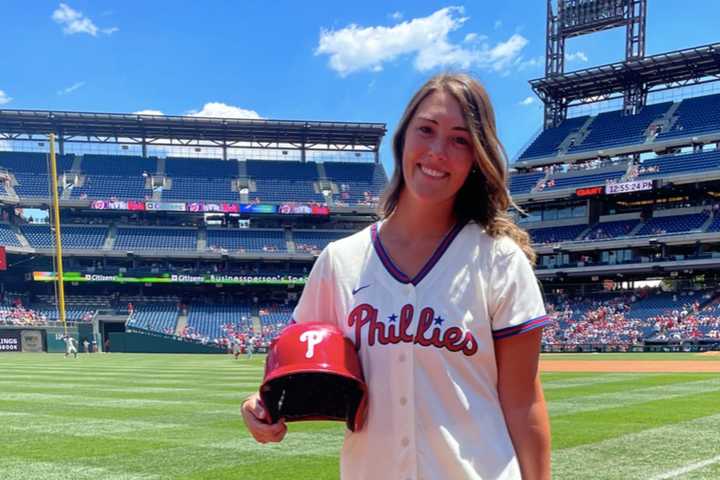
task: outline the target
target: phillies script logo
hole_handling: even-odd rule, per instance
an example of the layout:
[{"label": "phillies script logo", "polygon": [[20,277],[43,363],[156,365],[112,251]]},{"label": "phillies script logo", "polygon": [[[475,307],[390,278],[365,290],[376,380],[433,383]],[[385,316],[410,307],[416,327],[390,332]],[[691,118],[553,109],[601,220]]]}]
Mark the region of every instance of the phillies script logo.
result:
[{"label": "phillies script logo", "polygon": [[361,304],[354,308],[348,316],[348,327],[355,327],[355,344],[360,346],[362,329],[367,328],[368,345],[373,346],[376,341],[380,344],[414,343],[425,347],[432,346],[438,348],[445,348],[450,351],[455,352],[461,351],[465,355],[470,356],[476,353],[478,348],[477,342],[470,331],[464,331],[460,328],[455,326],[443,330],[441,326],[444,319],[435,316],[434,310],[427,306],[420,311],[418,324],[415,332],[408,332],[414,316],[414,307],[408,303],[401,308],[399,317],[393,314],[388,318],[390,322],[386,324],[378,320],[378,310],[368,304]]},{"label": "phillies script logo", "polygon": [[307,359],[314,357],[314,347],[318,344],[323,340],[324,336],[321,331],[313,330],[309,330],[302,333],[298,339],[302,342],[307,342],[307,348],[305,356]]}]

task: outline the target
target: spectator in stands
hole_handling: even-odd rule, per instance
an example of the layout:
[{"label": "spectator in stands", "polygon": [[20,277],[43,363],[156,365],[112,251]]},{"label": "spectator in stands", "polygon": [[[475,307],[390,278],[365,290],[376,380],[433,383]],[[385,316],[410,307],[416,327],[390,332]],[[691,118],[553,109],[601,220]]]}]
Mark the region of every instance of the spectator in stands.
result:
[{"label": "spectator in stands", "polygon": [[[404,478],[406,469],[426,478],[550,478],[550,435],[547,413],[538,374],[541,328],[545,323],[544,305],[530,263],[536,259],[527,234],[516,226],[507,212],[512,203],[507,187],[507,160],[497,136],[493,111],[484,88],[469,76],[444,74],[432,78],[416,93],[404,113],[393,139],[395,169],[381,208],[384,220],[353,236],[332,243],[318,258],[292,318],[299,322],[322,321],[340,325],[355,340],[366,371],[371,405],[364,430],[346,435],[341,476],[346,479]],[[280,441],[287,431],[282,421],[268,426],[265,411],[256,393],[243,402],[242,413],[251,433],[260,442]],[[408,441],[399,430],[386,427],[396,413],[407,412],[408,418],[416,421],[425,410],[423,433],[416,435],[409,465],[400,469],[398,458]],[[409,381],[418,387],[412,408],[387,397],[389,384]],[[471,278],[487,286],[487,297],[470,293]],[[404,331],[419,316],[426,329],[414,336]],[[379,345],[369,337],[376,327],[384,329],[393,322],[393,327],[380,333]],[[406,351],[423,361],[403,362],[400,353]],[[417,464],[415,452],[424,452]],[[420,336],[418,346],[411,343]]]}]

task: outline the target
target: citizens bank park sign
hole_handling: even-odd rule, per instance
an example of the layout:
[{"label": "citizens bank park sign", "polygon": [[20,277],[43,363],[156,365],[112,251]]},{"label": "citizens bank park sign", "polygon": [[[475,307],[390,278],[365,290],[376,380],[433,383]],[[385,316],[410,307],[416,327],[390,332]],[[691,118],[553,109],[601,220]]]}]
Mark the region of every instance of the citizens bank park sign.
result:
[{"label": "citizens bank park sign", "polygon": [[[307,277],[283,275],[267,276],[233,275],[217,274],[195,275],[164,274],[155,276],[147,276],[139,277],[120,275],[86,274],[75,272],[66,272],[63,276],[63,283],[108,283],[177,284],[218,284],[241,285],[302,285],[306,283]],[[35,271],[32,280],[40,282],[51,282],[57,279],[56,275],[52,272],[41,272]]]}]

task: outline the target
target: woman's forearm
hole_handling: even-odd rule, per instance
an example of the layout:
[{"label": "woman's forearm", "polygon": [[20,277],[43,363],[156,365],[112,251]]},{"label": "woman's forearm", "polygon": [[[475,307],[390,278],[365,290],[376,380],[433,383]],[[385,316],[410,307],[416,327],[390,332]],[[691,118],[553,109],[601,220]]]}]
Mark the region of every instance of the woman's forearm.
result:
[{"label": "woman's forearm", "polygon": [[544,399],[540,390],[540,396],[531,404],[523,406],[502,406],[507,425],[516,453],[521,470],[523,480],[551,480],[551,441],[549,421]]}]

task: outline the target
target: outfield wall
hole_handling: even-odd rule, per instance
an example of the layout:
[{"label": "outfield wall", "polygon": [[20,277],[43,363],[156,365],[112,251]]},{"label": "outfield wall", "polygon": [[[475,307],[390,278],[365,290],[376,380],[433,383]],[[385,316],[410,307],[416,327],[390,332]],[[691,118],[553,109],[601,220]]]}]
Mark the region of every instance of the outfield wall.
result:
[{"label": "outfield wall", "polygon": [[225,349],[214,346],[206,345],[196,342],[189,342],[176,339],[175,337],[135,332],[113,332],[109,334],[110,342],[110,352],[139,353],[228,353]]},{"label": "outfield wall", "polygon": [[[18,326],[14,325],[0,326],[0,352],[34,352],[65,353],[65,344],[62,338],[65,333],[64,327],[59,323],[58,325],[35,326]],[[93,337],[92,324],[87,324],[67,326],[67,334],[75,338],[78,342],[78,351],[83,352],[82,340],[86,338],[91,341]]]}]

